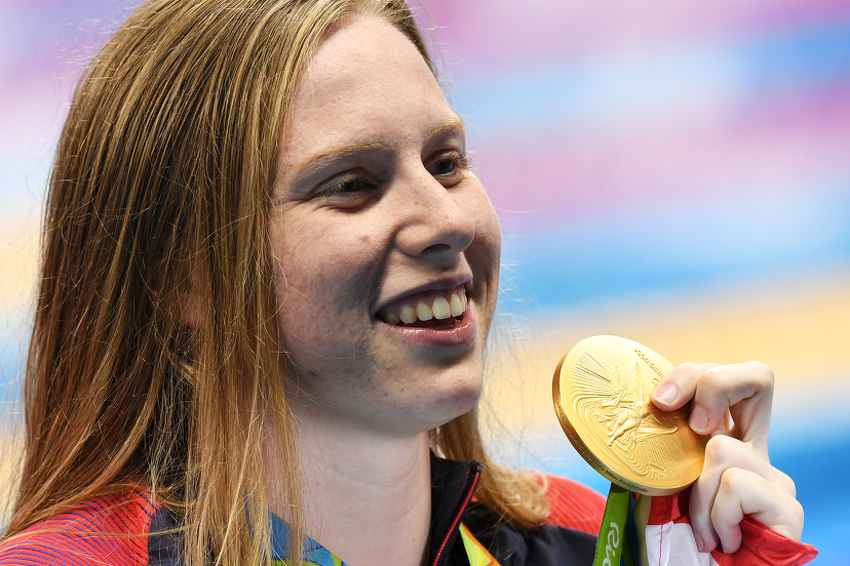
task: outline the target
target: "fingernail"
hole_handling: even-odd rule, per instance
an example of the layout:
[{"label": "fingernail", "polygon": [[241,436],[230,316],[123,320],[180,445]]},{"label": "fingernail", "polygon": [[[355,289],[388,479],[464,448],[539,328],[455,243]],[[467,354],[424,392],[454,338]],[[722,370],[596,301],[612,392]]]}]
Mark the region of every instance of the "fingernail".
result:
[{"label": "fingernail", "polygon": [[699,534],[694,529],[693,533],[696,544],[697,550],[700,552],[704,552],[704,548],[703,541]]},{"label": "fingernail", "polygon": [[689,421],[690,426],[696,433],[704,434],[708,426],[709,417],[705,409],[701,405],[695,404],[692,410]]},{"label": "fingernail", "polygon": [[671,404],[678,397],[678,387],[673,383],[667,383],[659,387],[653,392],[652,397],[657,401],[664,404]]}]

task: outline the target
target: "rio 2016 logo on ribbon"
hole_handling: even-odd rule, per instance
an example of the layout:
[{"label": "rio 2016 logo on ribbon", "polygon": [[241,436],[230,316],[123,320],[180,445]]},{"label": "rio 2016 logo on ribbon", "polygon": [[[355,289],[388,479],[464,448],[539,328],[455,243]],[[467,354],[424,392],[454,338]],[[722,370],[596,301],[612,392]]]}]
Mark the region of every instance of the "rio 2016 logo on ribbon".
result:
[{"label": "rio 2016 logo on ribbon", "polygon": [[616,485],[612,484],[597,541],[593,566],[620,566],[622,556],[627,566],[632,566],[634,562],[627,546],[624,548],[625,539],[623,535],[625,531],[632,493]]},{"label": "rio 2016 logo on ribbon", "polygon": [[619,527],[616,522],[611,522],[610,525],[611,530],[608,533],[607,538],[607,542],[605,550],[605,558],[602,563],[602,566],[616,566],[616,562],[620,553],[618,551],[620,543],[619,531]]}]

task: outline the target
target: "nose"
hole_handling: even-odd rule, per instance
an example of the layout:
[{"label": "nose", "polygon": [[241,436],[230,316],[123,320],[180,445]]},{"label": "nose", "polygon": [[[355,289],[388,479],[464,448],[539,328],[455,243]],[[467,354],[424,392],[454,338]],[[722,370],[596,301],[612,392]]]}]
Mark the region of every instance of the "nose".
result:
[{"label": "nose", "polygon": [[430,174],[425,168],[420,166],[420,171],[406,179],[400,179],[396,203],[401,221],[397,236],[397,243],[400,249],[409,256],[420,257],[437,261],[453,258],[469,247],[475,237],[475,228],[474,203],[469,202],[468,193],[463,181],[452,187],[445,187]]}]

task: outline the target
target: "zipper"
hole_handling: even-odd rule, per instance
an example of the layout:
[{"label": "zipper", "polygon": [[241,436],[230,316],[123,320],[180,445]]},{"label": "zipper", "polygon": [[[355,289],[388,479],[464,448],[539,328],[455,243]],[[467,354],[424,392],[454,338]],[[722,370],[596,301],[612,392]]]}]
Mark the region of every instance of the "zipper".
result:
[{"label": "zipper", "polygon": [[475,471],[471,478],[467,475],[467,479],[466,496],[458,510],[450,528],[447,532],[434,559],[432,566],[438,566],[448,543],[452,535],[458,528],[463,514],[470,502],[480,479],[481,471],[481,464],[476,464]]}]

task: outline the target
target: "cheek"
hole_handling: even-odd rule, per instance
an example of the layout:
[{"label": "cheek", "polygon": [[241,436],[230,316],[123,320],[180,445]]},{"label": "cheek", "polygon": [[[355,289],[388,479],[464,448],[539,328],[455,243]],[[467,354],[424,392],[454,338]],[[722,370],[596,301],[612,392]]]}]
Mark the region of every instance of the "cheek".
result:
[{"label": "cheek", "polygon": [[498,274],[501,251],[501,231],[499,222],[494,209],[482,188],[482,195],[476,206],[475,227],[476,225],[475,238],[473,244],[476,248],[476,252],[481,258],[487,270]]},{"label": "cheek", "polygon": [[[316,263],[307,271],[291,264],[282,294],[279,290],[280,306],[277,316],[281,348],[295,367],[290,369],[295,374],[310,376],[315,380],[320,376],[352,371],[346,361],[365,351],[368,347],[363,341],[364,331],[357,332],[357,323],[352,315],[355,309],[346,309],[340,306],[345,302],[346,283],[350,283],[344,271],[328,271],[334,264],[325,264],[316,257]],[[306,388],[321,387],[321,382],[313,382]]]},{"label": "cheek", "polygon": [[[352,348],[352,341],[341,340],[352,328],[369,320],[368,297],[368,285],[374,270],[368,249],[369,238],[350,233],[344,238],[332,230],[322,229],[314,224],[314,238],[295,237],[284,234],[272,239],[272,258],[278,304],[278,319],[283,345],[290,352],[300,351],[308,356],[312,351],[321,356],[320,351],[329,354],[328,350]],[[296,234],[304,235],[305,231],[294,230],[298,225],[290,224]]]},{"label": "cheek", "polygon": [[308,258],[287,257],[277,265],[276,283],[279,309],[278,316],[283,338],[290,345],[294,339],[303,338],[312,339],[311,335],[326,332],[328,327],[340,319],[340,303],[345,299],[341,296],[346,287],[345,283],[346,271],[340,263],[331,258],[316,254]]},{"label": "cheek", "polygon": [[488,247],[490,249],[496,268],[498,268],[501,255],[501,243],[502,241],[500,224],[494,210],[488,199],[487,204],[489,213],[487,217],[486,228]]},{"label": "cheek", "polygon": [[482,188],[482,197],[477,206],[475,219],[476,223],[475,238],[468,251],[468,255],[475,279],[486,282],[486,287],[479,299],[478,305],[480,309],[482,336],[486,338],[495,313],[499,290],[499,279],[501,248],[501,232],[499,222],[492,206]]}]

